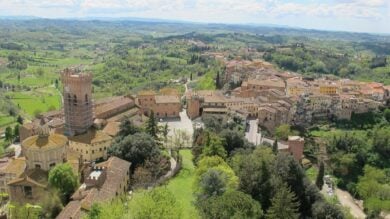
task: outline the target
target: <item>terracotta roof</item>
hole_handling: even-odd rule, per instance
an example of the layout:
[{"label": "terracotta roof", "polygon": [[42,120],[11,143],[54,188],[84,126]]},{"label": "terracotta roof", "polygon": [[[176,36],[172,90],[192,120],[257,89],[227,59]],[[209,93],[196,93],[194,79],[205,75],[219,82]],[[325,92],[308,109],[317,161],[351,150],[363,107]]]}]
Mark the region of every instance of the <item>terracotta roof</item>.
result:
[{"label": "terracotta roof", "polygon": [[57,219],[74,219],[81,218],[81,205],[80,201],[76,200],[75,201],[71,201],[64,207],[60,213],[56,218]]},{"label": "terracotta roof", "polygon": [[[100,167],[105,167],[107,174],[106,178],[102,186],[98,189],[94,187],[89,189],[85,190],[85,187],[81,186],[72,196],[72,200],[79,200],[79,203],[82,209],[89,210],[93,203],[109,201],[117,195],[116,192],[118,190],[120,183],[122,183],[124,178],[127,177],[131,164],[130,162],[121,159],[116,157],[110,157],[107,161],[100,163],[95,166]],[[69,206],[69,208],[76,208],[73,206]],[[60,215],[67,216],[65,213]],[[68,207],[64,208],[67,209]]]},{"label": "terracotta roof", "polygon": [[22,182],[28,182],[35,185],[39,187],[46,188],[48,183],[48,172],[45,171],[41,169],[35,168],[33,169],[32,169],[25,171],[25,173],[20,176],[20,177],[10,181],[8,184],[9,185],[17,185]]},{"label": "terracotta roof", "polygon": [[104,132],[109,135],[113,137],[117,135],[119,133],[120,129],[120,122],[108,122],[104,129],[103,128],[103,132]]},{"label": "terracotta roof", "polygon": [[29,137],[22,142],[22,147],[26,147],[35,149],[39,149],[43,147],[48,148],[55,148],[65,146],[68,140],[64,135],[56,134],[50,134],[49,137],[45,138],[46,137],[41,137],[41,138],[37,135]]},{"label": "terracotta roof", "polygon": [[278,79],[270,79],[260,80],[254,79],[252,80],[248,80],[248,85],[255,85],[271,87],[275,87],[284,88],[285,86],[284,82],[282,80]]},{"label": "terracotta roof", "polygon": [[125,105],[131,106],[134,102],[131,98],[123,97],[101,105],[95,108],[95,115],[98,119],[101,115],[101,114],[105,113],[108,111],[109,111],[119,108],[117,107],[127,106]]},{"label": "terracotta roof", "polygon": [[204,107],[203,112],[216,113],[218,112],[225,113],[229,110],[226,108],[205,108]]},{"label": "terracotta roof", "polygon": [[157,95],[159,96],[155,96],[155,100],[157,104],[170,103],[176,103],[180,104],[180,98],[177,96],[173,96]]},{"label": "terracotta roof", "polygon": [[87,133],[80,135],[69,137],[69,141],[70,141],[87,144],[93,144],[99,142],[105,141],[112,140],[112,137],[111,137],[107,134],[101,131],[93,129],[89,129]]},{"label": "terracotta roof", "polygon": [[128,116],[132,117],[136,115],[139,111],[139,108],[137,107],[133,107],[135,108],[132,108],[126,111],[116,115],[106,120],[109,122],[118,122],[122,120],[123,120],[124,117]]},{"label": "terracotta roof", "polygon": [[26,161],[24,157],[22,158],[10,159],[8,165],[4,168],[3,172],[5,173],[9,173],[14,174],[18,177],[23,173],[26,168]]}]

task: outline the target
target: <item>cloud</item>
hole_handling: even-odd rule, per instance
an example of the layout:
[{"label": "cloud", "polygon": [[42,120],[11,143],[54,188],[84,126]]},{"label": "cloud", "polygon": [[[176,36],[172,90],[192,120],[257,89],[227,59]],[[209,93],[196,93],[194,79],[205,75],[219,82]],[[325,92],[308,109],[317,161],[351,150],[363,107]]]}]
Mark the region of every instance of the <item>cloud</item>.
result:
[{"label": "cloud", "polygon": [[386,27],[378,26],[378,23],[384,24],[386,20],[390,20],[390,0],[330,0],[326,1],[322,0],[0,0],[0,15],[30,15],[46,17],[81,17],[96,16],[119,17],[147,17],[167,19],[178,19],[208,22],[251,23],[258,23],[271,22],[281,24],[286,23],[290,24],[296,20],[296,26],[300,26],[303,23],[308,23],[318,21],[320,24],[310,24],[321,26],[321,21],[337,20],[337,22],[343,22],[347,20],[354,20],[355,24],[362,22],[371,22],[371,26],[375,26],[379,30]]}]

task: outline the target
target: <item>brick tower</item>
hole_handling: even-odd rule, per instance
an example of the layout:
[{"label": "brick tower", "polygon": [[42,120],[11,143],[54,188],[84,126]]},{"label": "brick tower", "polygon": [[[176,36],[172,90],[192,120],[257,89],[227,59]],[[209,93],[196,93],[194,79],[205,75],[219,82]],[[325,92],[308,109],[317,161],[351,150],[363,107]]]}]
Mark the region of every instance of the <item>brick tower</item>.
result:
[{"label": "brick tower", "polygon": [[83,73],[77,72],[72,69],[65,69],[61,74],[61,80],[63,84],[63,102],[65,118],[65,135],[69,136],[73,136],[87,132],[93,123],[93,113],[92,90],[92,73]]}]

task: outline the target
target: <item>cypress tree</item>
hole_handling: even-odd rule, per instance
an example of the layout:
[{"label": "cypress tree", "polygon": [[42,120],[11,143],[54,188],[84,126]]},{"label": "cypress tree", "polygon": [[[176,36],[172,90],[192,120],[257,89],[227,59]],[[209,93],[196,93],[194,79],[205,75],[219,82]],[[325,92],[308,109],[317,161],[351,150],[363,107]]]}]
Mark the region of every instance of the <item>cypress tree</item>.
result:
[{"label": "cypress tree", "polygon": [[148,121],[146,125],[146,132],[150,135],[157,140],[158,136],[158,127],[153,110],[152,110],[150,114],[149,120]]},{"label": "cypress tree", "polygon": [[217,73],[216,80],[215,85],[216,83],[216,88],[219,89],[220,87],[220,79],[219,70]]},{"label": "cypress tree", "polygon": [[276,138],[274,142],[273,141],[272,150],[275,155],[276,154],[278,153],[278,142]]},{"label": "cypress tree", "polygon": [[324,182],[324,163],[321,161],[319,168],[319,171],[317,176],[316,181],[315,183],[317,187],[321,190],[323,186]]}]

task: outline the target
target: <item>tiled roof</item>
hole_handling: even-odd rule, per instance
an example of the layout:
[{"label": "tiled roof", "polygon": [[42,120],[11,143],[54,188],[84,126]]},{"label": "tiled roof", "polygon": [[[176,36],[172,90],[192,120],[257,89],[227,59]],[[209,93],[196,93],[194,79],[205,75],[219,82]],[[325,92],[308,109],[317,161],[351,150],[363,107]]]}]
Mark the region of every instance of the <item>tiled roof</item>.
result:
[{"label": "tiled roof", "polygon": [[8,165],[4,168],[3,172],[5,173],[9,173],[14,174],[17,176],[20,176],[24,171],[26,167],[26,161],[24,157],[22,158],[10,159]]},{"label": "tiled roof", "polygon": [[108,201],[116,196],[116,192],[118,189],[121,182],[123,182],[123,178],[127,177],[131,164],[131,163],[116,157],[110,157],[107,161],[100,163],[95,166],[99,167],[103,167],[107,170],[107,175],[105,180],[102,186],[98,189],[94,187],[89,189],[85,190],[85,187],[80,187],[72,196],[73,201],[68,204],[56,219],[68,219],[72,216],[74,211],[80,211],[80,209],[90,210],[93,203],[102,202]]},{"label": "tiled roof", "polygon": [[80,201],[76,200],[74,201],[70,201],[60,213],[56,218],[57,219],[76,219],[81,217],[81,205]]},{"label": "tiled roof", "polygon": [[118,132],[119,134],[120,128],[120,122],[108,122],[104,129],[103,128],[103,132],[104,132],[109,135],[112,136],[112,137],[117,135]]},{"label": "tiled roof", "polygon": [[70,141],[87,144],[93,144],[98,142],[107,141],[113,139],[109,135],[101,131],[93,129],[89,129],[87,133],[80,135],[69,137],[69,141]]},{"label": "tiled roof", "polygon": [[157,95],[159,96],[155,96],[155,100],[157,104],[166,103],[176,103],[180,104],[180,98],[177,96],[173,96]]},{"label": "tiled roof", "polygon": [[37,135],[36,135],[29,137],[22,142],[22,146],[25,147],[36,149],[39,149],[44,147],[47,149],[51,148],[55,148],[64,146],[67,142],[68,140],[65,136],[57,134],[50,134],[49,137],[45,138],[43,137],[41,138]]},{"label": "tiled roof", "polygon": [[284,82],[281,80],[275,79],[271,79],[261,80],[253,79],[248,81],[248,85],[255,85],[271,87],[275,87],[284,88],[285,86]]}]

